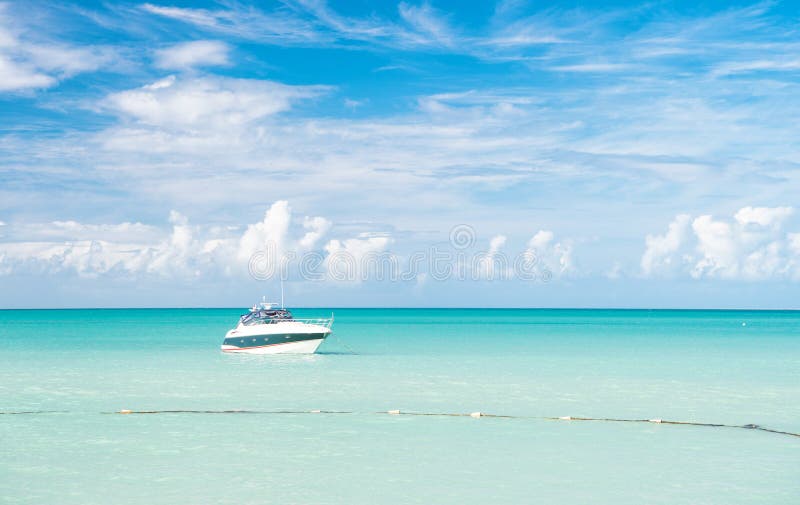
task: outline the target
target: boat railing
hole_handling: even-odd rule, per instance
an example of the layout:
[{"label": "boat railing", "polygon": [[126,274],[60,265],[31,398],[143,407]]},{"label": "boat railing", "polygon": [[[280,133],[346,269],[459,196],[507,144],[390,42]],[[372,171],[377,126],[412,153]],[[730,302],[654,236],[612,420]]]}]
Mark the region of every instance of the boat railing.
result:
[{"label": "boat railing", "polygon": [[330,328],[333,322],[333,317],[329,318],[300,318],[268,319],[262,319],[251,323],[248,325],[259,324],[274,324],[286,322],[297,322],[306,324],[322,326],[328,328]]},{"label": "boat railing", "polygon": [[322,326],[328,328],[330,328],[333,322],[333,317],[329,318],[295,318],[288,321],[295,321],[307,324]]}]

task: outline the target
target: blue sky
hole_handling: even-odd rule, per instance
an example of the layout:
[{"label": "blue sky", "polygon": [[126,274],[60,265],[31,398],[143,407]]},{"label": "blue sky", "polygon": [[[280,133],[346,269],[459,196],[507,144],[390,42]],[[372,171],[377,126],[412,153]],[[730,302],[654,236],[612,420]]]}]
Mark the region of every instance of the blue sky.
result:
[{"label": "blue sky", "polygon": [[[314,280],[290,266],[286,291],[293,305],[326,306],[797,307],[800,283],[799,152],[800,5],[790,2],[549,3],[517,1],[497,2],[278,2],[156,2],[0,2],[0,306],[239,306],[278,291],[275,277],[253,275],[253,257],[274,246],[265,262],[311,257],[320,259]],[[429,270],[432,251],[447,253],[456,275],[441,280]],[[408,274],[400,280],[381,279],[366,260],[379,257]],[[354,260],[353,278],[336,279],[336,257]],[[514,258],[527,258],[536,276],[523,279],[511,267]],[[469,236],[464,249],[450,243],[454,227]],[[427,260],[411,268],[419,253]]]}]

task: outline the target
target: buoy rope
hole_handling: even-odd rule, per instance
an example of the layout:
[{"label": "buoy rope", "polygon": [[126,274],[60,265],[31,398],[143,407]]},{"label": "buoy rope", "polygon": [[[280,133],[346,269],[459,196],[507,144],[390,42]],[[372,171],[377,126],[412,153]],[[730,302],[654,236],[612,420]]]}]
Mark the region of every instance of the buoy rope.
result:
[{"label": "buoy rope", "polygon": [[[365,412],[334,410],[246,410],[237,409],[217,410],[196,410],[190,409],[168,410],[132,410],[125,409],[118,411],[106,411],[99,414],[147,415],[164,414],[232,414],[287,415],[308,414],[391,415],[416,416],[488,418],[555,421],[577,421],[642,423],[740,429],[754,430],[800,438],[800,433],[777,430],[755,424],[746,424],[740,425],[720,423],[666,420],[657,418],[651,419],[633,419],[623,418],[562,416],[558,417],[546,416],[520,416],[486,413],[482,412],[462,413],[421,412],[394,410]],[[47,410],[29,411],[0,411],[1,415],[71,414],[80,412]]]},{"label": "buoy rope", "polygon": [[22,415],[43,414],[65,414],[72,413],[69,411],[49,411],[39,410],[37,411],[0,411],[0,415]]},{"label": "buoy rope", "polygon": [[339,338],[337,334],[333,333],[335,334],[333,334],[339,344],[340,344],[351,354],[356,355],[358,354],[343,341]]}]

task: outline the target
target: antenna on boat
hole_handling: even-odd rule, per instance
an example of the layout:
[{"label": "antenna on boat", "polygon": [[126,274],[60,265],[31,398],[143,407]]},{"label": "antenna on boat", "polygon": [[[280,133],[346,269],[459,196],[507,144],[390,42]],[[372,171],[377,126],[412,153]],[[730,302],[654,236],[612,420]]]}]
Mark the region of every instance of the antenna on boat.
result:
[{"label": "antenna on boat", "polygon": [[284,283],[282,277],[280,282],[281,290],[281,310],[283,310],[285,309],[284,302]]}]

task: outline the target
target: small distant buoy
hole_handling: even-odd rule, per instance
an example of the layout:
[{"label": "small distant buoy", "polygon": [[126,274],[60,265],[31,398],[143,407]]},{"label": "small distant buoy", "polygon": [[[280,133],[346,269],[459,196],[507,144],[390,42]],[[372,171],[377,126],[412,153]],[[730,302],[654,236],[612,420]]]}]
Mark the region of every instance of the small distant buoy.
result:
[{"label": "small distant buoy", "polygon": [[321,413],[321,410],[316,409],[314,410],[309,411],[312,413]]},{"label": "small distant buoy", "polygon": [[119,412],[121,414],[131,414],[132,412],[132,410],[124,409]]},{"label": "small distant buoy", "polygon": [[662,419],[650,419],[649,422],[654,423],[662,423]]},{"label": "small distant buoy", "polygon": [[563,416],[558,418],[560,420],[572,420],[572,417],[570,416]]},{"label": "small distant buoy", "polygon": [[391,415],[398,415],[400,414],[400,410],[389,410],[387,413]]},{"label": "small distant buoy", "polygon": [[472,412],[474,413],[470,413],[470,417],[476,418],[480,418],[483,414],[480,412]]},{"label": "small distant buoy", "polygon": [[743,327],[746,326],[746,322],[742,322],[742,325]]}]

